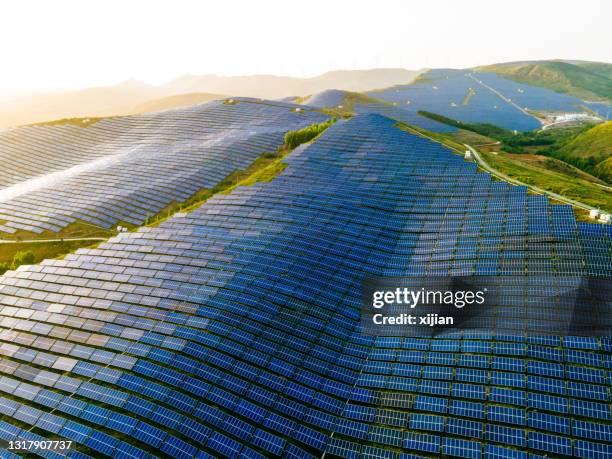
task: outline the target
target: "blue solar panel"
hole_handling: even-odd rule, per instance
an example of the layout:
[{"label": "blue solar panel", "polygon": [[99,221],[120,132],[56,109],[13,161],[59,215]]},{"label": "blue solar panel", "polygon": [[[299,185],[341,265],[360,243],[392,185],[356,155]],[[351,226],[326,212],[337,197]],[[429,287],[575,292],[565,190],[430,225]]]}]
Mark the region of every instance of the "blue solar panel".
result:
[{"label": "blue solar panel", "polygon": [[442,449],[443,453],[450,456],[474,459],[478,459],[482,457],[481,451],[482,445],[478,442],[452,438],[444,438]]},{"label": "blue solar panel", "polygon": [[404,437],[403,446],[405,450],[421,451],[431,453],[438,453],[440,449],[440,437],[436,435],[412,433],[408,432]]},{"label": "blue solar panel", "polygon": [[485,457],[492,459],[527,459],[528,456],[526,452],[521,451],[490,444],[486,444],[485,447]]},{"label": "blue solar panel", "polygon": [[[379,113],[400,119],[401,117],[388,112],[393,109],[393,113],[404,112],[404,117],[417,117],[416,112],[420,110],[432,112],[465,122],[478,123],[491,123],[508,129],[529,130],[539,128],[539,122],[533,117],[529,116],[503,98],[499,94],[508,92],[507,98],[512,98],[518,95],[528,99],[523,102],[537,102],[532,108],[538,105],[541,109],[559,106],[577,108],[572,101],[581,102],[577,99],[559,95],[551,91],[529,86],[529,96],[519,93],[516,87],[527,87],[488,73],[467,74],[463,71],[451,70],[434,70],[427,73],[427,77],[409,85],[397,86],[385,90],[370,92],[371,96],[394,104],[384,110],[379,109]],[[432,123],[426,127],[417,121],[407,122],[434,131],[445,132]],[[572,103],[564,101],[568,98]]]},{"label": "blue solar panel", "polygon": [[[580,263],[593,253],[592,268],[610,274],[609,233],[565,218],[567,211],[529,195],[525,189],[495,182],[438,144],[397,130],[392,120],[368,114],[337,123],[312,144],[288,156],[285,170],[271,182],[238,187],[230,193],[213,197],[202,207],[153,226],[120,235],[94,248],[10,272],[0,278],[0,338],[4,359],[0,367],[1,439],[15,438],[32,428],[39,435],[72,439],[85,454],[142,457],[155,450],[172,457],[321,457],[409,457],[446,455],[460,457],[513,457],[567,455],[604,458],[612,439],[609,427],[612,341],[606,338],[544,337],[504,334],[459,333],[433,338],[370,337],[359,334],[359,291],[363,273],[398,275],[476,269],[476,260],[498,275],[511,261],[523,272],[541,251],[558,273],[566,269],[550,254],[575,253]],[[553,227],[572,235],[582,252],[562,239],[540,243]],[[512,232],[498,222],[512,220]]]},{"label": "blue solar panel", "polygon": [[529,447],[533,449],[557,454],[561,454],[570,456],[572,452],[571,440],[569,438],[537,432],[529,432]]}]

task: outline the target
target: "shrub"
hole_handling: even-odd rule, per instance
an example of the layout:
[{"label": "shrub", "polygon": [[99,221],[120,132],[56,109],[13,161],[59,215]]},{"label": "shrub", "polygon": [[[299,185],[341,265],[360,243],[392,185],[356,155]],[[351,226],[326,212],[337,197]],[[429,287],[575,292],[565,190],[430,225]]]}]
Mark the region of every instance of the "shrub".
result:
[{"label": "shrub", "polygon": [[329,127],[336,121],[335,118],[329,120],[321,123],[311,125],[299,130],[287,132],[285,135],[285,145],[287,149],[292,150],[298,146],[314,139]]},{"label": "shrub", "polygon": [[15,269],[22,265],[26,265],[33,264],[35,260],[35,256],[33,252],[29,251],[23,252],[18,252],[14,255],[12,264],[12,268]]}]

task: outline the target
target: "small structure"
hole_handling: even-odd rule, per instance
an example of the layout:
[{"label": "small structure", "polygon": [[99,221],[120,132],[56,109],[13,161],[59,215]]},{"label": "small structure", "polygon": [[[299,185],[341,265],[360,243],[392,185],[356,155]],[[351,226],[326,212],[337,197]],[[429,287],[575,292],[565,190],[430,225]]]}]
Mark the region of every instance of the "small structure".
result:
[{"label": "small structure", "polygon": [[603,223],[609,223],[610,221],[610,216],[609,214],[601,213],[600,216],[599,221]]},{"label": "small structure", "polygon": [[590,218],[595,219],[599,216],[599,210],[597,209],[591,209],[589,214]]},{"label": "small structure", "polygon": [[465,153],[464,157],[467,161],[468,160],[472,158],[472,154],[470,150],[466,150]]},{"label": "small structure", "polygon": [[296,109],[295,107],[295,112],[298,113],[300,113],[302,110],[302,108],[298,107]]}]

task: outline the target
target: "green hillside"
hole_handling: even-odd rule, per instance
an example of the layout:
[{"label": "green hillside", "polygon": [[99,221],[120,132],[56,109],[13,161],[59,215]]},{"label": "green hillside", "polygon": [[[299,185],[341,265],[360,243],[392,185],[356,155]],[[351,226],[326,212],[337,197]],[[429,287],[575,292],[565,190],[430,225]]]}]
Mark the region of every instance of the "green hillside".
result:
[{"label": "green hillside", "polygon": [[600,124],[580,134],[568,141],[556,152],[554,156],[591,173],[609,183],[612,183],[612,121]]},{"label": "green hillside", "polygon": [[598,74],[612,80],[612,64],[596,62],[576,61],[571,63],[576,65],[595,74]]},{"label": "green hillside", "polygon": [[476,68],[476,71],[493,72],[507,78],[518,82],[547,88],[562,93],[566,93],[587,100],[612,100],[612,64],[589,62],[576,62],[572,63],[560,61],[543,61],[539,62],[525,62],[498,64]]},{"label": "green hillside", "polygon": [[612,157],[610,157],[605,160],[599,163],[595,166],[594,171],[595,175],[601,178],[609,183],[612,183]]}]

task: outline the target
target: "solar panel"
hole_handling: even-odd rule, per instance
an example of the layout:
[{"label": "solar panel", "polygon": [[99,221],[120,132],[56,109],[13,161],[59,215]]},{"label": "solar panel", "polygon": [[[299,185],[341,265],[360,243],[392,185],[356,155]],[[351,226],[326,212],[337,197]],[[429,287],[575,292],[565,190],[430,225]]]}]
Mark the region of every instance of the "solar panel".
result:
[{"label": "solar panel", "polygon": [[[233,171],[245,168],[264,152],[274,150],[283,143],[283,133],[326,119],[323,115],[307,110],[296,113],[292,104],[269,103],[243,98],[233,106],[218,101],[174,111],[106,119],[85,127],[68,124],[55,126],[30,126],[0,133],[0,160],[5,166],[0,174],[0,185],[7,197],[0,204],[0,232],[11,234],[19,230],[40,234],[44,231],[57,232],[79,220],[107,228],[124,221],[138,226],[173,202],[182,202],[201,189],[210,189]],[[31,191],[20,193],[17,186],[25,186]]]},{"label": "solar panel", "polygon": [[[450,455],[458,457],[514,457],[557,455],[605,457],[610,437],[609,381],[612,370],[611,340],[468,333],[432,338],[368,337],[360,334],[358,300],[363,273],[396,275],[476,269],[480,261],[494,276],[513,263],[524,273],[534,254],[574,253],[581,262],[588,258],[594,269],[610,274],[609,233],[565,218],[567,211],[551,207],[546,199],[529,197],[526,189],[497,183],[438,144],[397,130],[394,121],[373,114],[338,122],[313,143],[288,156],[284,171],[272,181],[237,187],[231,193],[216,196],[198,209],[151,227],[119,235],[95,247],[0,276],[0,350],[5,358],[0,365],[0,439],[16,438],[31,429],[44,436],[70,438],[84,451],[96,455],[145,457],[152,449],[173,457],[250,456],[318,457],[324,454],[347,457],[407,457]],[[277,121],[285,118],[287,107],[269,106],[222,114],[252,103],[221,107],[207,122],[251,126],[279,136]],[[531,250],[543,233],[552,234],[554,228],[580,242],[581,252],[561,238]],[[287,115],[297,127],[311,120]],[[101,215],[109,223],[121,211]],[[267,137],[256,142],[257,149],[266,145]],[[555,270],[564,269],[551,257]]]},{"label": "solar panel", "polygon": [[[422,120],[418,119],[417,111],[424,110],[465,122],[476,123],[487,122],[513,130],[531,130],[539,127],[538,121],[527,115],[511,104],[500,98],[498,92],[507,94],[509,98],[514,98],[518,95],[522,102],[533,108],[537,107],[541,109],[562,106],[578,110],[582,103],[579,99],[560,95],[552,91],[518,84],[489,73],[466,74],[462,71],[452,70],[435,70],[427,72],[428,77],[407,85],[395,86],[386,90],[378,90],[369,94],[373,97],[381,99],[394,105],[383,105],[371,108],[366,105],[369,110],[436,132],[446,132],[445,126],[440,127],[433,121],[426,118]],[[517,92],[517,88],[530,88],[527,92],[522,94]],[[358,106],[357,111],[361,113],[367,111]]]}]

